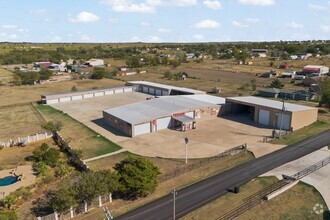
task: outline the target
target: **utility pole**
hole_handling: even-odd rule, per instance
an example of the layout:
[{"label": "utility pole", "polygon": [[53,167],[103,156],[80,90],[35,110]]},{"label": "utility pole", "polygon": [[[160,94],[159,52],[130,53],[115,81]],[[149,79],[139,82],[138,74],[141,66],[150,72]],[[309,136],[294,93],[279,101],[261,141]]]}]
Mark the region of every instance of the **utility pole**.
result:
[{"label": "utility pole", "polygon": [[282,134],[281,134],[283,122],[283,116],[285,109],[285,103],[283,98],[283,102],[282,100],[283,103],[282,108],[281,118],[280,127],[279,135],[279,139],[281,139]]},{"label": "utility pole", "polygon": [[186,136],[185,141],[185,162],[187,165],[188,159],[188,150],[187,147],[189,146],[187,146],[189,142],[189,140]]},{"label": "utility pole", "polygon": [[176,203],[175,205],[176,200],[176,196],[177,192],[176,189],[173,189],[172,193],[173,195],[173,220],[177,219],[176,218]]}]

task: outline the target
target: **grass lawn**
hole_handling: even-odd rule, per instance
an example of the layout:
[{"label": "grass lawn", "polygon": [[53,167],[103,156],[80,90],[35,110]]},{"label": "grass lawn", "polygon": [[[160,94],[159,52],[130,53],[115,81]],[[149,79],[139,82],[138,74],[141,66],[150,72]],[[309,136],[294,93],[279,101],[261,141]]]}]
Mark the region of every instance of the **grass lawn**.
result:
[{"label": "grass lawn", "polygon": [[16,138],[20,137],[24,137],[46,131],[41,127],[41,123],[38,119],[32,105],[28,104],[23,106],[4,108],[0,109],[0,140],[7,141]]},{"label": "grass lawn", "polygon": [[58,148],[52,139],[46,139],[40,141],[28,144],[26,147],[17,147],[3,148],[0,152],[0,170],[3,170],[15,168],[16,166],[28,164],[31,162],[26,161],[26,157],[31,156],[34,149],[38,147],[43,143],[47,143],[49,146]]},{"label": "grass lawn", "polygon": [[[325,203],[321,195],[314,188],[303,183],[299,183],[290,189],[271,200],[263,203],[244,213],[237,218],[242,220],[249,219],[261,219],[259,220],[268,219],[323,219],[323,215],[318,215],[313,211],[313,207],[318,203],[326,207]],[[242,186],[239,194],[229,193],[183,217],[184,220],[211,219],[216,219],[238,206],[242,203],[244,198],[256,192],[277,181],[276,177],[263,177],[261,178],[257,178]]]},{"label": "grass lawn", "polygon": [[[137,200],[133,201],[114,200],[114,202],[109,206],[112,214],[117,216],[131,210],[150,202],[169,193],[173,188],[182,188],[188,185],[190,185],[196,182],[236,166],[240,164],[255,159],[251,153],[239,153],[239,154],[229,157],[222,158],[201,168],[179,176],[164,182],[160,183],[155,192],[151,193],[150,195],[145,198],[141,198]],[[97,219],[104,219],[104,213],[102,209],[98,208],[93,210],[88,213],[81,215],[79,215],[76,219],[92,220]],[[115,155],[98,161],[101,161],[97,167],[97,161],[89,162],[88,164],[92,169],[96,167],[100,168],[108,163],[115,163],[112,159],[120,161],[118,160],[125,158],[125,154],[122,154],[122,156]],[[166,166],[174,168],[176,167],[172,165],[179,162],[172,162],[169,160],[164,161],[164,159],[156,158],[152,158],[153,162],[158,165],[163,172],[171,172]],[[107,166],[111,167],[114,165],[110,164]],[[107,159],[107,161],[103,160]]]},{"label": "grass lawn", "polygon": [[121,147],[107,139],[81,123],[70,117],[70,116],[47,105],[38,105],[37,107],[47,120],[57,120],[61,121],[64,125],[60,132],[63,137],[70,142],[72,148],[81,150],[83,159],[90,158],[119,150]]}]

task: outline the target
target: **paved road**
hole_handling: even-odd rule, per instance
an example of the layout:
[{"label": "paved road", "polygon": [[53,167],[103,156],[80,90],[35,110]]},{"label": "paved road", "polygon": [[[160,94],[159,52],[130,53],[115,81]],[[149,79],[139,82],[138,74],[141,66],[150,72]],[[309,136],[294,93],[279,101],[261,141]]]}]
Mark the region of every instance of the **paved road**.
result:
[{"label": "paved road", "polygon": [[[234,186],[239,186],[262,174],[267,172],[279,166],[299,158],[323,147],[330,144],[330,129],[314,137],[309,138],[269,154],[233,168],[222,173],[201,181],[177,191],[176,204],[176,217],[181,217],[223,195],[227,193],[227,189],[231,188]],[[173,196],[170,194],[163,197],[130,212],[116,218],[118,220],[163,220],[172,219],[173,213]]]}]

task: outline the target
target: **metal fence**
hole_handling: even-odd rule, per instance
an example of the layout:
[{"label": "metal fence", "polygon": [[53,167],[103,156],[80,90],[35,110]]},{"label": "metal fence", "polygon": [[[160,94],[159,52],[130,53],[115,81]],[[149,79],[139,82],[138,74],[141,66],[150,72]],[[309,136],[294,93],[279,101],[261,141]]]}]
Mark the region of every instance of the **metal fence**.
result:
[{"label": "metal fence", "polygon": [[34,135],[30,135],[25,137],[20,137],[13,139],[7,140],[9,141],[0,142],[0,146],[6,147],[19,146],[17,145],[27,144],[29,143],[38,141],[46,139],[53,137],[52,133],[48,133],[46,132],[44,133],[38,133]]},{"label": "metal fence", "polygon": [[235,147],[225,151],[224,152],[212,157],[204,158],[206,159],[197,161],[185,166],[179,167],[173,171],[169,173],[163,173],[165,174],[159,176],[158,180],[159,182],[163,182],[181,175],[192,171],[200,168],[218,160],[221,158],[228,156],[234,155],[243,151],[247,151],[247,144],[242,144],[242,145]]},{"label": "metal fence", "polygon": [[250,196],[243,199],[243,203],[229,212],[224,215],[220,216],[222,217],[217,218],[217,220],[228,220],[233,219],[237,217],[247,211],[259,204],[265,201],[266,196],[280,189],[296,180],[298,180],[304,177],[329,164],[330,162],[330,157],[328,157],[307,168],[293,175],[283,179],[271,185],[270,185],[254,194]]}]

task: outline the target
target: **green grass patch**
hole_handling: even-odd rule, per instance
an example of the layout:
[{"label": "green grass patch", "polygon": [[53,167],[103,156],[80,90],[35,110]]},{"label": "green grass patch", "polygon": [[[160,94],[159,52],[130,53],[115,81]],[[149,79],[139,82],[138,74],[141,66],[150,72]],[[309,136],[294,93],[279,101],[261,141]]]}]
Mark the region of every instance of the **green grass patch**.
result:
[{"label": "green grass patch", "polygon": [[85,159],[94,157],[113,152],[122,148],[106,138],[73,118],[67,114],[52,107],[48,105],[38,105],[37,107],[40,112],[45,116],[47,120],[58,120],[63,122],[64,126],[60,132],[63,137],[70,142],[72,148],[81,150],[83,152],[82,156],[84,160]]},{"label": "green grass patch", "polygon": [[293,144],[304,139],[315,135],[324,131],[328,129],[330,129],[330,124],[329,122],[321,121],[317,121],[317,122],[298,130],[288,135],[287,135],[280,139],[277,139],[270,142],[274,144],[279,144],[288,145]]}]

